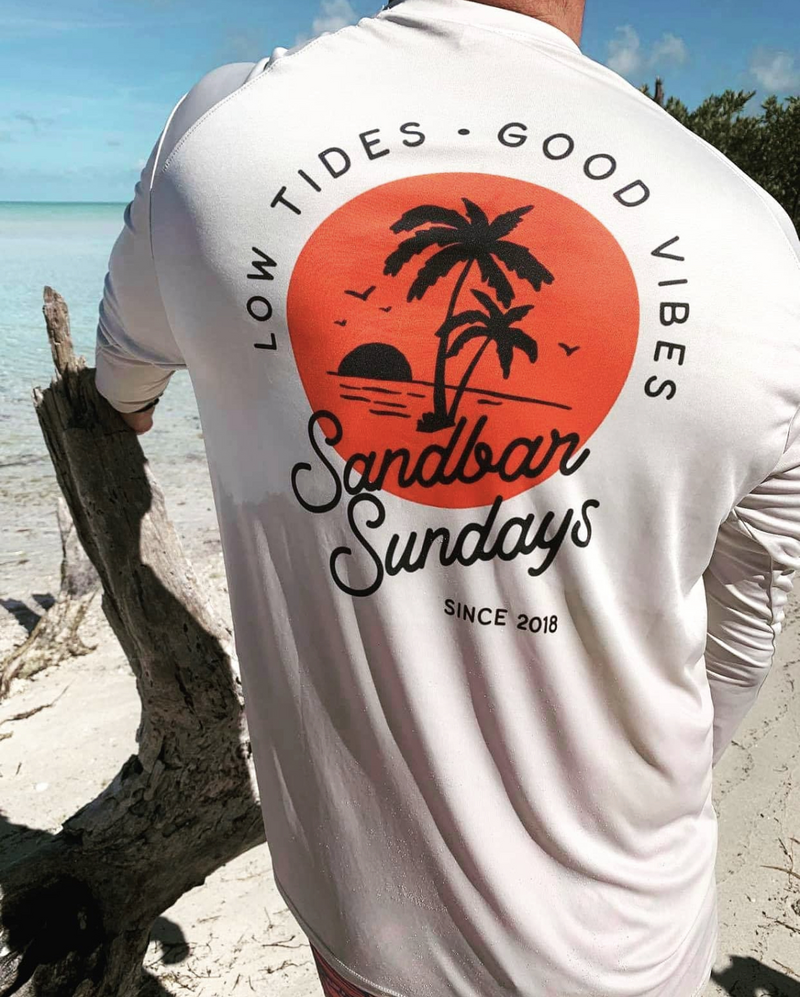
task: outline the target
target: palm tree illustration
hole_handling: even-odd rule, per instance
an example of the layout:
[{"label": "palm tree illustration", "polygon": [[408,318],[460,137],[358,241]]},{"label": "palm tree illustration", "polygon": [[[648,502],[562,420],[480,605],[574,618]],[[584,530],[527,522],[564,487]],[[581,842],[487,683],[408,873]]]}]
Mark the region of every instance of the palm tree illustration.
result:
[{"label": "palm tree illustration", "polygon": [[460,381],[448,414],[451,424],[455,424],[455,416],[462,397],[475,370],[489,345],[494,343],[504,380],[509,378],[515,349],[526,355],[532,364],[538,360],[538,346],[534,339],[515,325],[535,307],[531,304],[518,306],[504,311],[484,292],[474,289],[472,293],[483,306],[485,311],[476,310],[464,312],[457,316],[460,320],[459,325],[466,323],[469,327],[461,331],[447,351],[447,358],[455,357],[472,339],[483,337],[483,341],[468,365]]},{"label": "palm tree illustration", "polygon": [[514,288],[498,261],[510,272],[528,283],[538,292],[544,283],[551,284],[555,277],[526,247],[506,239],[534,205],[523,206],[501,214],[491,222],[479,206],[467,198],[462,198],[466,211],[464,216],[457,210],[435,205],[421,205],[406,212],[390,227],[394,233],[415,232],[413,236],[401,242],[385,261],[384,275],[397,276],[410,261],[430,249],[440,247],[426,261],[411,284],[407,296],[408,302],[422,299],[427,291],[459,265],[463,264],[451,294],[448,310],[436,334],[439,338],[435,364],[433,398],[433,411],[424,413],[417,425],[418,431],[433,432],[454,425],[454,408],[448,411],[446,395],[446,364],[450,334],[462,323],[454,321],[458,299],[473,266],[477,265],[483,282],[493,289],[500,303],[508,309],[515,297]]}]

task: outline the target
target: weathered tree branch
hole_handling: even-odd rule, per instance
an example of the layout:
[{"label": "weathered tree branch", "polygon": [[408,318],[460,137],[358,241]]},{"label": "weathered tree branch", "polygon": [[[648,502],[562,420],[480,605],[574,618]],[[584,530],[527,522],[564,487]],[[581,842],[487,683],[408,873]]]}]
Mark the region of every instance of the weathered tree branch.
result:
[{"label": "weathered tree branch", "polygon": [[27,640],[8,655],[0,665],[0,699],[8,693],[11,682],[17,678],[28,678],[49,667],[55,667],[68,657],[86,655],[97,648],[84,643],[80,636],[80,627],[100,587],[97,573],[82,548],[65,501],[60,496],[56,508],[62,548],[61,581],[59,596],[40,618]]},{"label": "weathered tree branch", "polygon": [[200,884],[214,870],[265,839],[244,724],[241,687],[230,657],[231,634],[210,612],[165,509],[163,495],[150,470],[137,437],[94,388],[94,371],[72,352],[66,303],[46,286],[44,313],[58,376],[46,390],[34,389],[34,402],[55,470],[81,543],[103,584],[103,609],[135,673],[143,710],[137,736],[140,751],[126,762],[109,787],[65,822],[59,834],[31,844],[31,831],[4,838],[0,852],[1,924],[4,956],[0,957],[0,997],[135,997],[147,983],[141,967],[153,921],[187,891]]}]

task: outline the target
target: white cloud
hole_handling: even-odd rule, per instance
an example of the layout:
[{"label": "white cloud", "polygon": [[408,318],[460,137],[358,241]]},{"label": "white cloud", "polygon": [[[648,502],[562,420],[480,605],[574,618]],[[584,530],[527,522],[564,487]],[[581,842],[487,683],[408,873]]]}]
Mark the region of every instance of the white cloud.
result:
[{"label": "white cloud", "polygon": [[665,33],[658,42],[654,43],[650,59],[650,67],[655,68],[666,62],[672,62],[677,65],[684,65],[688,60],[688,49],[683,39],[671,33]]},{"label": "white cloud", "polygon": [[317,15],[312,23],[311,35],[299,35],[296,41],[299,44],[326,32],[335,32],[348,25],[356,22],[359,17],[350,0],[321,0]]},{"label": "white cloud", "polygon": [[40,129],[40,126],[49,126],[54,123],[54,119],[50,118],[43,118],[37,117],[25,112],[18,112],[14,114],[14,118],[31,125],[35,133],[39,133]]},{"label": "white cloud", "polygon": [[616,29],[617,33],[622,34],[620,38],[612,39],[608,44],[609,57],[606,63],[610,68],[622,76],[627,76],[639,71],[642,65],[643,59],[641,51],[641,42],[637,33],[631,25],[625,25]]},{"label": "white cloud", "polygon": [[643,47],[640,37],[632,25],[624,25],[616,29],[618,36],[608,43],[608,58],[605,64],[621,76],[630,77],[645,71],[662,69],[666,64],[683,65],[688,61],[689,55],[687,46],[683,39],[672,33],[666,32],[652,46],[648,55]]},{"label": "white cloud", "polygon": [[88,29],[95,30],[100,26],[105,30],[115,28],[128,28],[136,26],[136,22],[129,19],[123,19],[110,17],[99,22],[97,18],[82,18],[77,15],[66,19],[60,18],[48,18],[40,16],[20,15],[8,15],[3,18],[4,34],[19,37],[37,37],[47,34],[71,32]]},{"label": "white cloud", "polygon": [[777,93],[790,91],[800,87],[800,72],[796,66],[794,57],[786,52],[771,50],[759,46],[752,55],[750,63],[750,71],[760,85],[767,90]]}]

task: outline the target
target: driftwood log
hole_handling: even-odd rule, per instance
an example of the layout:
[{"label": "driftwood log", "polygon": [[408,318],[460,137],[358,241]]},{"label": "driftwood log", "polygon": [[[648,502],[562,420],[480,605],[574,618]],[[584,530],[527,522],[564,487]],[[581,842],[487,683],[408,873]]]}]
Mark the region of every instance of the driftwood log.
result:
[{"label": "driftwood log", "polygon": [[66,658],[88,654],[97,647],[85,644],[80,635],[80,628],[85,616],[100,588],[97,572],[83,550],[65,500],[60,495],[57,506],[57,517],[62,547],[61,580],[59,595],[53,604],[44,612],[27,640],[8,655],[0,665],[0,699],[8,693],[11,682],[17,678],[28,678],[48,668],[57,666]]},{"label": "driftwood log", "polygon": [[109,786],[64,823],[57,836],[17,827],[0,841],[0,997],[132,997],[164,992],[142,968],[154,919],[215,870],[264,840],[238,676],[231,658],[231,633],[210,611],[165,510],[164,499],[135,434],[96,391],[93,372],[72,351],[66,302],[45,286],[43,310],[58,375],[47,390],[34,389],[34,406],[78,537],[103,586],[102,607],[134,671],[142,707],[137,754],[128,759]]}]

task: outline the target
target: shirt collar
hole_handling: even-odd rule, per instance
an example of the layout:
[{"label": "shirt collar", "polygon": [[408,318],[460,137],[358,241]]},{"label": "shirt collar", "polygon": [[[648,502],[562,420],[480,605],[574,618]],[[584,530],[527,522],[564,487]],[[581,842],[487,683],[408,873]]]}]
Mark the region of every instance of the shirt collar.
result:
[{"label": "shirt collar", "polygon": [[515,11],[474,0],[390,0],[383,12],[389,15],[401,7],[403,18],[407,15],[423,20],[434,19],[485,27],[516,34],[528,35],[541,41],[580,53],[580,48],[569,36],[559,29],[541,20]]}]

